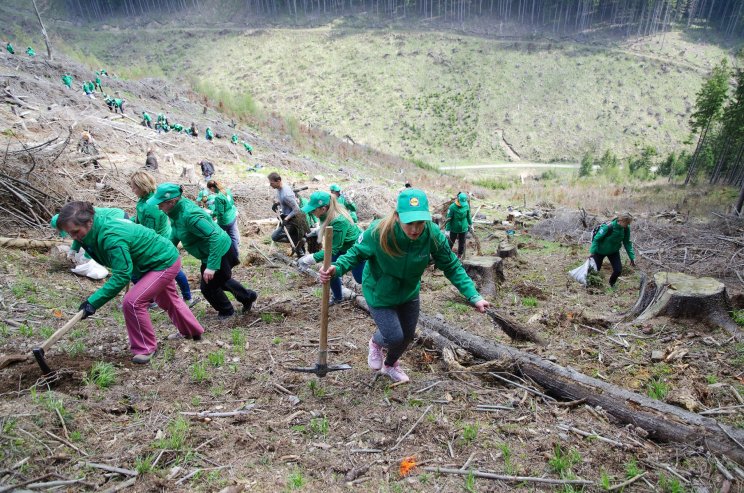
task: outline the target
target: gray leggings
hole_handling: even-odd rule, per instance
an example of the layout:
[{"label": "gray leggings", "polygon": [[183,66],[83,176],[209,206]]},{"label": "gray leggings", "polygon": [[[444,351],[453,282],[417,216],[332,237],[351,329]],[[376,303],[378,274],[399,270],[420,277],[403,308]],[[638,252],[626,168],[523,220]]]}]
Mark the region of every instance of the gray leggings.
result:
[{"label": "gray leggings", "polygon": [[378,328],[373,336],[374,343],[387,348],[387,354],[384,364],[391,367],[400,358],[414,338],[417,322],[419,317],[420,305],[419,296],[412,300],[402,304],[391,307],[379,308],[370,307],[370,313]]}]

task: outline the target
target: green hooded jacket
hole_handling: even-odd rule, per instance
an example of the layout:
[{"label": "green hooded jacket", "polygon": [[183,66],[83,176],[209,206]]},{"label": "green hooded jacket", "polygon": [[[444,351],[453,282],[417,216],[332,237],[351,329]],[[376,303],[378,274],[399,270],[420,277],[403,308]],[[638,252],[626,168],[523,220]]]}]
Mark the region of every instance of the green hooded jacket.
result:
[{"label": "green hooded jacket", "polygon": [[205,132],[206,139],[210,140],[213,139],[214,135],[211,129],[208,126]]},{"label": "green hooded jacket", "polygon": [[136,218],[134,218],[134,222],[153,230],[158,234],[168,239],[171,237],[171,228],[168,216],[160,210],[158,206],[153,204],[147,204],[147,200],[155,193],[153,192],[139,199],[136,205]]},{"label": "green hooded jacket", "polygon": [[183,131],[184,127],[181,125],[177,123],[174,123],[174,124],[170,126],[170,128],[179,133]]},{"label": "green hooded jacket", "polygon": [[214,223],[207,213],[190,200],[181,198],[167,215],[173,220],[173,228],[172,241],[176,244],[180,241],[187,252],[201,261],[207,268],[215,271],[219,270],[222,258],[227,252],[231,245],[231,240],[228,234]]},{"label": "green hooded jacket", "polygon": [[101,216],[96,212],[91,229],[83,239],[82,244],[96,262],[111,269],[112,274],[106,283],[88,298],[88,302],[98,309],[119,293],[130,281],[133,275],[140,276],[148,272],[165,270],[178,260],[178,251],[172,243],[152,230],[127,220]]},{"label": "green hooded jacket", "polygon": [[245,150],[249,152],[252,152],[253,148],[251,145],[246,142],[242,142],[242,146],[243,145]]},{"label": "green hooded jacket", "polygon": [[144,121],[151,122],[152,120],[151,116],[146,112],[144,112],[142,113],[143,119]]},{"label": "green hooded jacket", "polygon": [[237,135],[238,134],[233,134],[231,138],[231,143],[234,144],[238,144],[239,139]]},{"label": "green hooded jacket", "polygon": [[64,84],[65,85],[69,88],[71,88],[73,80],[73,78],[69,75],[65,75],[61,77]]},{"label": "green hooded jacket", "polygon": [[613,219],[611,223],[602,225],[594,237],[590,249],[590,254],[607,255],[618,253],[623,244],[630,260],[635,260],[635,255],[630,237],[630,226],[624,228],[618,224],[617,219]]},{"label": "green hooded jacket", "polygon": [[36,54],[32,47],[27,47],[26,54],[31,57],[35,57],[36,55]]},{"label": "green hooded jacket", "polygon": [[445,229],[454,233],[463,233],[468,231],[470,225],[472,225],[472,219],[470,213],[470,209],[469,205],[458,205],[454,201],[450,206],[447,213],[447,217],[449,220],[445,226]]},{"label": "green hooded jacket", "polygon": [[467,274],[456,256],[451,250],[446,237],[434,223],[427,221],[425,229],[419,238],[411,241],[397,222],[394,228],[394,237],[402,254],[398,256],[390,256],[381,249],[377,227],[380,222],[375,220],[363,234],[361,240],[357,243],[335,262],[337,276],[341,276],[363,260],[367,260],[363,275],[363,294],[369,306],[376,308],[396,306],[415,299],[419,294],[421,277],[432,258],[435,264],[470,303],[475,303],[483,299],[477,290],[474,283]]},{"label": "green hooded jacket", "polygon": [[231,195],[221,192],[214,195],[214,202],[211,208],[213,211],[213,215],[219,226],[226,226],[233,222],[238,214]]},{"label": "green hooded jacket", "polygon": [[358,223],[358,218],[356,212],[356,205],[345,197],[342,195],[337,197],[337,201],[346,208],[353,220],[355,224]]},{"label": "green hooded jacket", "polygon": [[7,51],[11,54],[15,54],[15,52],[13,47],[11,43],[7,43],[6,48]]},{"label": "green hooded jacket", "polygon": [[[358,227],[340,213],[331,223],[333,230],[332,256],[341,255],[348,251],[357,241],[362,232]],[[312,255],[316,262],[321,262],[324,258],[324,252],[322,249]],[[326,216],[320,216],[320,222],[325,221]],[[320,230],[319,235],[324,234]]]},{"label": "green hooded jacket", "polygon": [[[127,214],[124,210],[116,208],[104,208],[94,207],[95,213],[95,217],[116,218],[125,218]],[[71,250],[76,252],[80,251],[81,243],[74,239],[71,246]],[[63,231],[60,231],[60,237],[66,237],[67,233]],[[86,257],[90,258],[86,251]]]}]

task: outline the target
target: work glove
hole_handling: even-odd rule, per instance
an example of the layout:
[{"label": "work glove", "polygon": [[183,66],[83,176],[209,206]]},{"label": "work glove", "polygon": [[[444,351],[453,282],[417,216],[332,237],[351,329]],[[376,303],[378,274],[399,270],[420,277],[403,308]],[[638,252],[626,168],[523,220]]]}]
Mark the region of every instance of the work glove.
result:
[{"label": "work glove", "polygon": [[85,319],[92,315],[96,313],[96,308],[91,304],[90,304],[88,300],[86,300],[79,306],[79,310],[85,311],[84,312],[82,319]]},{"label": "work glove", "polygon": [[278,210],[280,206],[280,204],[278,203],[274,203],[272,206],[272,211],[276,213]]},{"label": "work glove", "polygon": [[313,256],[312,254],[308,254],[303,256],[298,260],[298,266],[300,270],[306,270],[316,263],[316,261]]}]

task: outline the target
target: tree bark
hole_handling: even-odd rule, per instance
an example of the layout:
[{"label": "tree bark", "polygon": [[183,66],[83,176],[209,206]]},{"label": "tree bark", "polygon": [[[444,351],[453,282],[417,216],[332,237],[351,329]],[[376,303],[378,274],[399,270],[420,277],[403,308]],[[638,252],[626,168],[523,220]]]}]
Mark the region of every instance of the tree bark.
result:
[{"label": "tree bark", "polygon": [[39,240],[20,238],[10,238],[0,237],[0,247],[13,248],[48,248],[63,244],[68,244],[71,243],[67,240],[60,239],[56,240]]},{"label": "tree bark", "polygon": [[52,61],[53,59],[53,55],[50,42],[44,25],[43,23],[38,9],[35,0],[32,0],[34,8],[36,15],[41,27],[41,30],[46,46],[49,60]]},{"label": "tree bark", "polygon": [[463,265],[464,269],[475,283],[480,293],[487,296],[494,296],[497,291],[497,284],[504,280],[503,267],[503,260],[499,257],[492,257],[476,257],[464,260]]}]

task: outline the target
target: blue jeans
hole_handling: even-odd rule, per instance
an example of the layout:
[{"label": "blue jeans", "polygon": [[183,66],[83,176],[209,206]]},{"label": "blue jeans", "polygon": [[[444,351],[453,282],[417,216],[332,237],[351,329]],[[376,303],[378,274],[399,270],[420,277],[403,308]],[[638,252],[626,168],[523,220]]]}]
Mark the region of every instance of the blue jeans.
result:
[{"label": "blue jeans", "polygon": [[237,223],[237,218],[232,222],[225,226],[220,226],[220,228],[227,232],[231,239],[231,241],[237,252],[239,249],[240,238]]},{"label": "blue jeans", "polygon": [[387,348],[387,354],[384,364],[391,367],[402,355],[413,340],[420,310],[420,299],[416,298],[403,304],[390,307],[376,308],[370,307],[370,313],[378,328],[372,338],[376,344]]},{"label": "blue jeans", "polygon": [[[330,287],[333,294],[333,298],[336,300],[342,300],[342,283],[340,277],[333,277],[330,282]],[[360,284],[362,283],[362,276],[364,268],[366,261],[362,261],[351,269],[351,272],[356,282]],[[336,261],[344,252],[337,255],[332,256],[332,261]]]},{"label": "blue jeans", "polygon": [[178,285],[184,300],[191,300],[192,298],[189,283],[186,275],[183,270],[180,270],[176,276],[175,280]]}]

